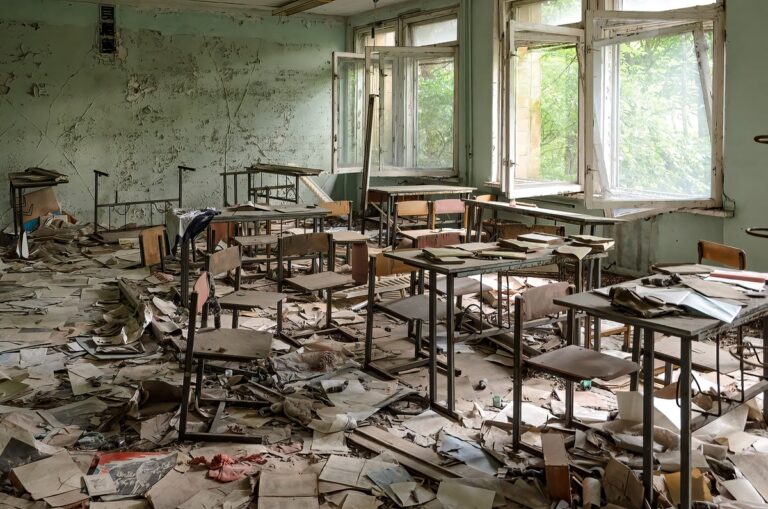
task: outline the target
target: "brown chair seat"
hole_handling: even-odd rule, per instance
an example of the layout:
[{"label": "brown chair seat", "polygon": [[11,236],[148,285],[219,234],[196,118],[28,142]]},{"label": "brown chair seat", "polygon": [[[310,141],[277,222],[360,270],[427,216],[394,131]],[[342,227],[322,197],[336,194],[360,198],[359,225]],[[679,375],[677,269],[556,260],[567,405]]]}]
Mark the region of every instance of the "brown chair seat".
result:
[{"label": "brown chair seat", "polygon": [[368,236],[364,235],[359,232],[355,231],[344,230],[340,231],[331,232],[334,243],[362,242],[366,242],[368,240]]},{"label": "brown chair seat", "polygon": [[640,369],[636,363],[575,345],[571,345],[551,351],[524,361],[524,365],[545,371],[575,382],[592,379],[612,380],[618,377],[636,372]]},{"label": "brown chair seat", "polygon": [[285,279],[284,283],[308,292],[326,290],[344,286],[355,283],[350,275],[334,273],[336,272],[325,271],[320,273],[296,276],[291,278]]},{"label": "brown chair seat", "polygon": [[218,299],[222,308],[227,309],[249,310],[255,308],[275,307],[279,301],[284,299],[286,295],[282,293],[262,291],[250,291],[238,290]]},{"label": "brown chair seat", "polygon": [[241,361],[254,360],[268,357],[270,353],[273,334],[263,331],[255,331],[244,329],[219,329],[209,328],[200,330],[195,334],[194,342],[193,357],[200,358],[224,360],[237,360]]},{"label": "brown chair seat", "polygon": [[[416,295],[405,298],[378,304],[378,308],[387,312],[404,320],[421,320],[425,322],[429,322],[429,299],[428,295]],[[442,320],[446,319],[447,311],[445,303],[438,302],[436,309],[437,320]],[[454,314],[460,313],[459,308],[454,307]]]}]

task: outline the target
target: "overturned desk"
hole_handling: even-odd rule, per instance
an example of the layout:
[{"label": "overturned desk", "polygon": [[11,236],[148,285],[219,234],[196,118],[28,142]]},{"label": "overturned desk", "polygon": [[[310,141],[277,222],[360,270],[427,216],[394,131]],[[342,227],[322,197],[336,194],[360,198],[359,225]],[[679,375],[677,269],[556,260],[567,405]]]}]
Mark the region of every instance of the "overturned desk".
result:
[{"label": "overturned desk", "polygon": [[[596,216],[586,214],[513,204],[504,202],[489,202],[467,199],[465,202],[468,208],[467,214],[469,218],[470,230],[475,232],[475,241],[480,241],[483,211],[487,209],[493,212],[494,218],[501,212],[521,215],[534,218],[534,221],[541,219],[576,225],[580,228],[580,234],[588,234],[595,235],[597,226],[611,226],[625,221],[621,219]],[[498,233],[494,230],[492,239]]]},{"label": "overturned desk", "polygon": [[[437,340],[436,342],[437,292],[429,291],[429,397],[432,408],[454,418],[458,417],[455,411],[455,357],[454,346],[457,338],[453,326],[456,315],[454,293],[456,278],[493,273],[497,273],[497,326],[483,330],[480,334],[470,333],[458,338],[462,341],[479,337],[490,337],[511,332],[511,315],[506,328],[503,323],[502,273],[522,269],[533,268],[560,262],[576,262],[576,274],[582,274],[581,267],[584,260],[606,257],[605,253],[588,255],[582,261],[556,254],[550,250],[525,259],[495,259],[465,258],[461,264],[442,264],[433,262],[421,256],[423,250],[415,249],[385,252],[385,256],[422,270],[428,272],[429,288],[437,288],[437,275],[446,276],[445,292],[446,318],[446,367],[447,387],[446,406],[439,403],[437,391]],[[576,281],[577,290],[582,287],[583,282],[578,277]]]},{"label": "overturned desk", "polygon": [[48,170],[34,167],[36,168],[29,168],[22,172],[15,172],[8,175],[9,181],[11,206],[14,229],[14,235],[20,236],[24,230],[24,226],[23,222],[24,215],[34,215],[36,211],[29,210],[26,206],[24,198],[24,190],[51,187],[70,182],[68,176],[53,170]]},{"label": "overturned desk", "polygon": [[[246,201],[270,203],[275,201],[298,203],[299,198],[300,184],[303,180],[306,185],[312,187],[314,192],[314,186],[306,178],[317,176],[323,171],[318,169],[269,164],[254,164],[240,171],[224,172],[220,174],[223,178],[223,186],[224,206],[230,206],[238,203],[238,178],[243,175],[247,175],[246,188]],[[228,197],[228,180],[231,176],[233,183],[233,199],[231,203]],[[274,184],[264,183],[264,175],[272,176]]]},{"label": "overturned desk", "polygon": [[[394,208],[395,200],[400,197],[412,196],[424,196],[457,195],[461,198],[468,198],[477,188],[471,187],[444,185],[421,184],[419,185],[385,186],[373,186],[368,188],[368,202],[380,213],[379,226],[379,244],[381,246],[382,230],[384,230],[385,245],[391,245],[394,241],[394,227],[389,227]],[[362,233],[365,233],[365,223],[367,216],[362,217]]]},{"label": "overturned desk", "polygon": [[[678,383],[681,404],[680,446],[681,456],[680,471],[689,473],[682,476],[680,492],[681,508],[692,507],[691,476],[691,433],[716,417],[702,413],[695,419],[691,419],[692,346],[692,342],[715,336],[731,329],[759,319],[763,319],[763,338],[768,340],[768,297],[749,299],[732,323],[726,323],[712,318],[681,315],[669,315],[650,318],[643,318],[626,313],[611,306],[610,300],[605,296],[596,292],[582,292],[560,299],[555,299],[555,304],[595,317],[633,326],[635,330],[635,343],[633,347],[633,361],[638,362],[640,358],[640,340],[641,334],[643,339],[643,441],[645,445],[643,455],[643,482],[646,501],[652,504],[654,451],[652,446],[654,434],[654,336],[656,332],[680,339],[680,379],[688,383]],[[741,399],[745,402],[768,390],[768,365],[764,365],[761,380],[743,392]],[[739,401],[721,400],[722,415],[741,405]],[[579,344],[579,328],[572,328],[572,344]],[[619,286],[641,285],[640,280],[623,283]]]},{"label": "overturned desk", "polygon": [[[217,223],[255,223],[257,230],[259,224],[274,221],[297,220],[297,219],[312,220],[313,224],[313,231],[323,231],[324,225],[323,219],[331,213],[326,209],[314,206],[274,206],[267,210],[224,210],[212,218],[206,229],[210,232],[210,224]],[[187,306],[189,295],[189,270],[190,244],[194,243],[194,238],[186,242],[182,241],[180,257],[181,273],[181,285],[180,292],[182,305]],[[185,211],[175,210],[172,217],[169,213],[168,222],[179,219],[179,215]],[[172,231],[179,232],[180,228],[173,228]],[[209,250],[213,247],[208,245]],[[175,239],[170,242],[175,243]]]}]

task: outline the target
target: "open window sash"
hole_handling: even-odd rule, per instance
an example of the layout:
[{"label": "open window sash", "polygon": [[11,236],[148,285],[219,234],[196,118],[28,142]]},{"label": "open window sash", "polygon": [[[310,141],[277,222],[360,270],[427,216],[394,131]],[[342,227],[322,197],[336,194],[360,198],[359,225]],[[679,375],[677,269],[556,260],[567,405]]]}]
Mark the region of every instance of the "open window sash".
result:
[{"label": "open window sash", "polygon": [[[457,47],[432,46],[428,47],[373,47],[366,47],[365,58],[365,95],[378,95],[378,111],[374,114],[371,157],[371,176],[455,176],[458,172],[458,68]],[[447,126],[441,125],[449,132],[441,133],[445,139],[445,150],[439,154],[424,154],[427,142],[424,138],[432,134],[430,130],[441,126],[420,125],[422,112],[419,105],[422,66],[445,62],[453,71],[450,96],[450,119]]]},{"label": "open window sash", "polygon": [[365,137],[365,107],[367,100],[365,93],[365,54],[334,52],[332,68],[332,156],[331,161],[333,173],[353,173],[362,172]]},{"label": "open window sash", "polygon": [[[501,185],[506,195],[511,198],[521,198],[579,192],[583,190],[582,186],[585,164],[582,130],[583,132],[584,77],[580,63],[584,60],[584,41],[585,33],[583,29],[563,26],[537,24],[510,20],[507,25],[507,40],[505,64],[507,68],[507,92],[504,98],[508,105],[503,128],[505,135],[505,155],[503,159]],[[555,179],[545,176],[541,179],[529,178],[528,173],[538,173],[543,170],[540,158],[538,168],[520,154],[517,146],[521,143],[529,149],[534,145],[524,140],[517,141],[527,129],[518,124],[522,118],[518,109],[519,88],[525,79],[518,74],[518,65],[521,51],[534,51],[544,48],[556,49],[573,48],[577,62],[577,90],[572,91],[579,97],[575,108],[576,122],[575,131],[577,140],[574,146],[565,148],[576,157],[576,171],[571,179]],[[526,176],[521,175],[524,166]],[[537,148],[540,154],[541,146]]]},{"label": "open window sash", "polygon": [[[585,96],[587,117],[585,132],[586,157],[585,202],[589,209],[697,208],[718,207],[722,205],[723,88],[724,70],[724,30],[722,5],[709,6],[658,12],[632,11],[587,11],[585,25],[588,44],[585,61],[587,79]],[[686,62],[695,62],[695,72],[688,76],[686,82],[699,89],[698,94],[686,88],[687,98],[681,93],[682,112],[675,118],[676,126],[661,117],[665,114],[650,120],[658,124],[642,126],[650,132],[660,125],[670,130],[669,139],[686,139],[684,135],[696,109],[704,127],[687,138],[705,146],[702,151],[710,159],[697,165],[683,164],[666,154],[656,154],[670,165],[648,165],[634,174],[622,167],[642,166],[622,151],[625,145],[638,153],[663,152],[659,144],[652,143],[645,145],[626,141],[622,144],[621,135],[638,140],[622,117],[621,94],[622,65],[620,54],[623,44],[629,54],[641,44],[659,43],[665,39],[679,42],[679,48],[690,48]],[[692,149],[693,141],[683,146],[676,155]],[[658,97],[665,94],[647,91],[643,98]],[[698,99],[692,107],[688,102],[695,94]],[[706,38],[711,29],[712,50]]]}]

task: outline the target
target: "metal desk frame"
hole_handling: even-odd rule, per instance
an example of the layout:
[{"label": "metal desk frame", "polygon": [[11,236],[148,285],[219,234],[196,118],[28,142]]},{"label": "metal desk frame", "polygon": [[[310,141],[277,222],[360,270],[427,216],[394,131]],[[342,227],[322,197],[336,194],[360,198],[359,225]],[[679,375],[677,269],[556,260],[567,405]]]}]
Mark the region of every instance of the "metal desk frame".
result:
[{"label": "metal desk frame", "polygon": [[111,226],[112,210],[120,207],[124,207],[124,212],[115,212],[127,218],[128,209],[134,206],[149,205],[150,217],[149,226],[153,226],[153,211],[161,204],[165,205],[162,210],[156,209],[160,215],[167,213],[172,208],[171,205],[175,201],[180,209],[183,205],[183,172],[195,172],[197,169],[186,166],[178,165],[178,196],[173,198],[118,202],[118,189],[115,189],[114,194],[115,198],[113,203],[99,203],[99,181],[100,177],[106,177],[110,176],[105,172],[94,169],[94,233],[98,233],[99,227],[98,221],[100,208],[104,208],[108,209],[108,226],[107,231],[111,231]]},{"label": "metal desk frame", "polygon": [[[418,185],[390,186],[373,186],[368,188],[368,202],[379,211],[379,232],[378,245],[382,246],[382,230],[384,230],[385,245],[392,245],[394,241],[395,230],[394,225],[390,227],[391,220],[393,216],[396,197],[414,196],[460,195],[461,198],[466,199],[477,189],[473,187],[442,185],[420,184]],[[365,228],[367,217],[366,211],[363,211],[363,216],[361,222],[361,233],[365,233]],[[386,202],[386,210],[383,208]],[[378,202],[378,206],[374,204]]]},{"label": "metal desk frame", "polygon": [[[692,342],[714,336],[736,327],[761,319],[763,323],[763,338],[768,341],[768,298],[752,299],[730,325],[711,318],[680,316],[666,316],[649,319],[629,315],[611,307],[608,298],[593,292],[585,292],[554,300],[555,303],[572,311],[580,311],[596,318],[607,319],[635,327],[635,343],[633,347],[633,361],[638,362],[640,358],[640,335],[643,337],[642,367],[643,383],[643,440],[645,444],[653,444],[654,386],[654,336],[656,332],[681,338],[680,376],[678,380],[681,402],[681,433],[680,437],[681,471],[691,473],[691,433],[717,417],[712,415],[701,415],[695,419],[691,419]],[[653,492],[653,448],[649,446],[643,450],[643,479],[645,499],[652,504]],[[744,392],[743,402],[748,401],[760,393],[768,393],[768,365],[765,365],[762,376],[763,380]],[[681,508],[691,508],[692,499],[690,475],[683,475],[681,481]],[[722,416],[744,403],[733,401],[722,407]],[[575,328],[571,330],[573,344],[579,344],[579,329]],[[622,283],[622,286],[640,284],[639,280]],[[768,406],[763,410],[764,417],[768,417]],[[633,386],[637,386],[636,374],[633,378]]]},{"label": "metal desk frame", "polygon": [[[209,253],[213,250],[210,224],[217,223],[254,223],[258,232],[259,223],[283,220],[308,219],[313,219],[313,232],[324,231],[324,218],[331,213],[327,209],[316,207],[307,207],[305,211],[280,212],[277,206],[273,211],[224,211],[213,218],[206,231],[207,249]],[[189,292],[190,245],[194,245],[194,238],[187,242],[182,242],[180,257],[181,273],[180,292],[181,302],[184,307],[188,304]]]},{"label": "metal desk frame", "polygon": [[[278,201],[294,203],[298,203],[301,177],[318,176],[323,171],[318,169],[266,164],[255,164],[240,171],[220,172],[223,179],[223,202],[225,207],[238,204],[238,176],[247,175],[247,194],[246,199],[258,203],[261,198],[268,204],[272,201]],[[262,174],[274,175],[278,181],[276,185],[264,185]],[[231,176],[233,180],[233,193],[234,203],[229,203],[227,180]],[[254,182],[256,176],[262,176],[258,185]],[[280,177],[284,177],[284,183],[279,182]],[[276,190],[279,194],[272,194]]]},{"label": "metal desk frame", "polygon": [[[570,261],[564,257],[553,253],[538,257],[524,260],[514,259],[484,259],[470,258],[461,264],[437,264],[420,257],[421,249],[384,252],[385,256],[422,270],[428,272],[429,288],[436,288],[438,274],[446,276],[446,289],[444,293],[446,301],[446,348],[447,406],[438,403],[437,390],[437,344],[436,340],[437,292],[429,291],[429,399],[433,409],[455,419],[459,416],[455,413],[455,356],[454,347],[456,338],[454,332],[455,312],[454,284],[455,278],[490,273],[497,273],[497,289],[499,296],[497,300],[497,317],[498,327],[483,332],[481,336],[470,334],[470,338],[481,337],[489,337],[510,332],[511,327],[503,327],[502,282],[501,274],[505,272]],[[582,260],[577,260],[577,275],[581,274]],[[576,277],[577,290],[582,286],[581,277]],[[606,255],[600,254],[589,257],[601,257]]]}]

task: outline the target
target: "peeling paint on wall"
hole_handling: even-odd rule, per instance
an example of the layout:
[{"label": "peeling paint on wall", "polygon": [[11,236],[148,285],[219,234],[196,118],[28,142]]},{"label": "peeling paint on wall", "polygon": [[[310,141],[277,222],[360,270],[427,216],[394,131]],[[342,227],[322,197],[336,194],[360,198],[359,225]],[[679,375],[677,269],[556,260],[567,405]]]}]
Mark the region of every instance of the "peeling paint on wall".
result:
[{"label": "peeling paint on wall", "polygon": [[[235,170],[255,162],[273,162],[330,169],[331,93],[330,53],[343,49],[345,34],[344,22],[333,18],[280,19],[241,14],[180,13],[119,7],[118,54],[110,58],[99,54],[95,47],[97,5],[43,0],[10,0],[0,15],[0,69],[0,165],[2,172],[19,171],[31,166],[49,167],[69,174],[71,183],[56,189],[64,206],[79,219],[92,218],[93,169],[105,171],[111,176],[100,182],[101,202],[111,201],[117,188],[120,201],[176,196],[176,166],[182,164],[198,168],[198,172],[185,175],[185,206],[222,205],[221,170]],[[8,223],[10,215],[6,186],[0,186],[0,221]],[[332,187],[332,177],[320,178],[327,191]]]}]

